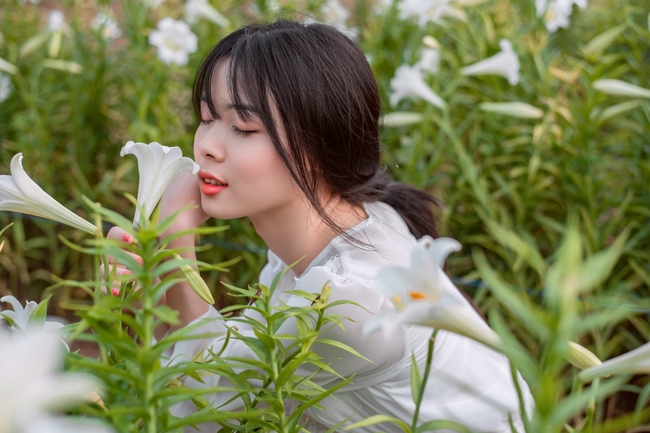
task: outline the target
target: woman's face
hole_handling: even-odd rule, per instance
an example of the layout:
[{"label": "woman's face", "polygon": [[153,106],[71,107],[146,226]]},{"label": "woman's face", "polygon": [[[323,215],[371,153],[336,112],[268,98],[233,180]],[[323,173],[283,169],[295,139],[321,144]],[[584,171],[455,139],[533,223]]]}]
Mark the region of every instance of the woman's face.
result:
[{"label": "woman's face", "polygon": [[[248,120],[241,119],[234,108],[230,97],[226,74],[228,64],[224,62],[217,68],[213,82],[212,97],[220,118],[213,118],[207,106],[202,103],[201,114],[201,122],[195,134],[194,145],[195,160],[200,166],[199,177],[201,189],[201,204],[204,211],[210,216],[222,219],[240,218],[246,216],[251,218],[269,216],[276,212],[281,214],[300,201],[299,189],[286,169],[274,147],[267,131],[259,117],[253,112]],[[284,137],[282,125],[278,125],[278,132]]]}]

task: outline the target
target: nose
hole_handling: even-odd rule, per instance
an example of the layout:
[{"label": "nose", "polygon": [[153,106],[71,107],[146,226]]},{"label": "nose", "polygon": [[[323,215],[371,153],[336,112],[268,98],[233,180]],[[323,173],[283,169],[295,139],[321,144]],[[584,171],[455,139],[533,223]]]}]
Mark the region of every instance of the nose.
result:
[{"label": "nose", "polygon": [[194,146],[195,159],[198,161],[202,160],[220,162],[224,162],[226,155],[225,143],[223,141],[224,133],[220,129],[219,121],[214,121],[212,124],[199,127],[195,133]]}]

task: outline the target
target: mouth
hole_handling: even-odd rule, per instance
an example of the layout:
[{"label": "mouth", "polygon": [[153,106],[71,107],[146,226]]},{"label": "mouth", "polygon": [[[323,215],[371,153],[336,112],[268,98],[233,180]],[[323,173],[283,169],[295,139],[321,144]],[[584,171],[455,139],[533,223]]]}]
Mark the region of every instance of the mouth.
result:
[{"label": "mouth", "polygon": [[227,188],[228,184],[224,181],[209,173],[204,171],[199,171],[198,175],[201,181],[201,190],[203,194],[209,195],[213,195],[217,194]]}]

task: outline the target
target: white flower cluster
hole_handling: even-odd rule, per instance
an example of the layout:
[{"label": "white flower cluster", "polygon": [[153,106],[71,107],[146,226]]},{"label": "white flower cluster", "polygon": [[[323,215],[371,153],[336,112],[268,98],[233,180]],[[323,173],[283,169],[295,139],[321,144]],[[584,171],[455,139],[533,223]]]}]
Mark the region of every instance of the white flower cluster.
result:
[{"label": "white flower cluster", "polygon": [[567,28],[570,24],[570,17],[572,13],[574,4],[583,9],[587,7],[587,0],[535,0],[535,4],[538,17],[543,17],[546,26],[550,33],[554,33],[560,28]]},{"label": "white flower cluster", "polygon": [[399,14],[401,19],[405,20],[413,18],[417,19],[420,27],[426,26],[428,22],[438,23],[443,16],[451,9],[449,4],[451,0],[404,0],[398,3]]},{"label": "white flower cluster", "polygon": [[221,26],[228,26],[230,21],[209,4],[208,0],[188,0],[185,5],[185,13],[186,21],[172,19],[174,18],[167,17],[158,22],[157,29],[151,32],[149,36],[149,43],[158,48],[158,56],[160,60],[166,64],[175,64],[183,66],[189,62],[189,55],[197,51],[198,45],[198,38],[191,30],[188,24],[194,24],[201,19],[205,19]]},{"label": "white flower cluster", "polygon": [[107,41],[111,41],[121,36],[121,31],[115,19],[101,12],[96,15],[90,26],[98,32],[102,38]]},{"label": "white flower cluster", "polygon": [[65,18],[63,12],[59,10],[54,9],[49,12],[48,15],[47,30],[52,31],[57,31],[62,30],[65,24]]},{"label": "white flower cluster", "polygon": [[188,24],[183,21],[177,20],[168,17],[163,19],[158,23],[157,28],[149,36],[149,42],[158,48],[158,56],[160,60],[167,64],[175,63],[182,66],[187,64],[189,60],[189,54],[193,53],[197,50],[198,42],[198,38],[191,30]]}]

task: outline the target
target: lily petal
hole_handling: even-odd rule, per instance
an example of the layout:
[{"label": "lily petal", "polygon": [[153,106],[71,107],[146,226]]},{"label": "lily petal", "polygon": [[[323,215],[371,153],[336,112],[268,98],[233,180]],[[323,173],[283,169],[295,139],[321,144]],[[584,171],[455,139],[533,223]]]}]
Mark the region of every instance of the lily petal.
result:
[{"label": "lily petal", "polygon": [[199,167],[191,158],[183,157],[180,148],[163,146],[156,142],[148,144],[130,141],[121,149],[120,156],[130,154],[135,155],[138,161],[138,167],[140,179],[138,188],[137,207],[134,218],[134,227],[137,227],[142,208],[146,219],[150,217],[156,205],[171,182],[183,171],[190,171],[194,174],[198,173]]},{"label": "lily petal", "polygon": [[[55,420],[45,412],[51,409],[65,409],[73,403],[90,399],[92,390],[99,390],[99,383],[97,379],[84,375],[59,372],[63,347],[60,342],[60,334],[53,332],[40,332],[29,330],[26,332],[16,333],[4,340],[0,346],[0,418],[0,430],[5,431],[7,425],[11,426],[8,431],[35,432],[47,431],[38,428],[43,420]],[[95,433],[92,429],[86,431]]]},{"label": "lily petal", "polygon": [[66,208],[49,195],[27,175],[22,165],[22,154],[18,153],[11,160],[11,176],[0,176],[0,210],[22,213],[53,220],[92,234],[96,234],[97,228],[93,225]]},{"label": "lily petal", "polygon": [[390,96],[390,104],[395,107],[401,100],[406,98],[417,99],[422,99],[441,109],[445,109],[447,106],[446,102],[429,87],[424,81],[422,70],[418,67],[413,67],[406,65],[402,65],[395,71],[395,75],[391,80],[390,85],[393,92]]},{"label": "lily petal", "polygon": [[446,330],[475,340],[497,350],[502,350],[502,340],[485,322],[467,301],[458,289],[444,272],[442,268],[447,257],[451,252],[460,250],[461,246],[455,239],[445,238],[433,239],[425,235],[412,250],[410,268],[396,266],[384,268],[378,272],[376,281],[378,288],[396,305],[396,310],[382,313],[365,324],[364,335],[380,329],[385,333],[393,332],[396,327],[406,324],[422,325]]},{"label": "lily petal", "polygon": [[462,247],[460,243],[454,239],[445,237],[441,237],[436,239],[431,239],[431,245],[426,250],[429,259],[431,263],[435,264],[438,268],[442,269],[448,256],[453,252],[461,251]]},{"label": "lily petal", "polygon": [[461,69],[461,74],[466,76],[489,75],[497,75],[507,78],[511,85],[515,85],[519,83],[520,78],[519,73],[520,67],[520,63],[517,56],[512,47],[512,45],[507,39],[502,39],[499,44],[502,51],[486,59],[465,67]]}]

